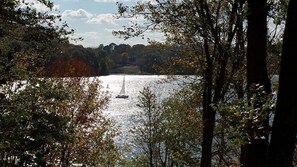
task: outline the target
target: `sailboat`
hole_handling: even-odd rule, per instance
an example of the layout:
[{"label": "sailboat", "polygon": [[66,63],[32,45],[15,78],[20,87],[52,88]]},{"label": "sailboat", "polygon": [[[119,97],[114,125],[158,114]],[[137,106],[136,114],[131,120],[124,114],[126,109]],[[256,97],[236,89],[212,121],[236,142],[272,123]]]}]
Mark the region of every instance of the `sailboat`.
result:
[{"label": "sailboat", "polygon": [[122,87],[120,93],[115,97],[118,98],[128,98],[128,95],[125,94],[125,77],[124,75],[123,80]]}]

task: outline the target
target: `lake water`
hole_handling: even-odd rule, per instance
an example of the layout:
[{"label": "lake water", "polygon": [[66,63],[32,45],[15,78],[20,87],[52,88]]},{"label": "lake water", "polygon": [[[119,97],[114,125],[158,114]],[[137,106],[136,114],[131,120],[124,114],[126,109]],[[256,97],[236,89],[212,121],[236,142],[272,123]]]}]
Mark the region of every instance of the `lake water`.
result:
[{"label": "lake water", "polygon": [[103,113],[107,115],[111,118],[114,119],[117,124],[121,127],[120,130],[122,134],[117,138],[117,142],[122,143],[130,143],[129,131],[133,125],[132,117],[137,111],[141,110],[137,105],[138,101],[139,93],[144,87],[149,87],[156,95],[160,99],[167,97],[171,93],[175,91],[178,87],[179,80],[174,78],[168,83],[160,82],[168,78],[166,75],[125,75],[125,92],[129,97],[125,99],[120,98],[116,98],[121,89],[123,80],[123,75],[110,75],[108,76],[100,76],[99,78],[102,83],[103,90],[107,90],[110,92],[111,96],[110,102],[107,109]]}]

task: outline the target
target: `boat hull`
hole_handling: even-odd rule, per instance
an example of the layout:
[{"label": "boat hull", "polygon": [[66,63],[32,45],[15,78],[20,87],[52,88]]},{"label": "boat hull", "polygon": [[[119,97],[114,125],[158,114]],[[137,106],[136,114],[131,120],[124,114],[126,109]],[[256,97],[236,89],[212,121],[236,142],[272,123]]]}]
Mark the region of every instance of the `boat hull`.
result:
[{"label": "boat hull", "polygon": [[128,98],[128,95],[117,95],[116,98]]}]

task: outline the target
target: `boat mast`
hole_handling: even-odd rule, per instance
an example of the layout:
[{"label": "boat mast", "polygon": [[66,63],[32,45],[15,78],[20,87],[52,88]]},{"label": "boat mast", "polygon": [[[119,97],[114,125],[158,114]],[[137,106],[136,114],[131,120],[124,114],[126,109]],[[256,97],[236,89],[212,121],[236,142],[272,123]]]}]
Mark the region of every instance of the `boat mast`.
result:
[{"label": "boat mast", "polygon": [[125,75],[123,78],[123,82],[121,94],[123,94],[124,96],[125,92]]}]

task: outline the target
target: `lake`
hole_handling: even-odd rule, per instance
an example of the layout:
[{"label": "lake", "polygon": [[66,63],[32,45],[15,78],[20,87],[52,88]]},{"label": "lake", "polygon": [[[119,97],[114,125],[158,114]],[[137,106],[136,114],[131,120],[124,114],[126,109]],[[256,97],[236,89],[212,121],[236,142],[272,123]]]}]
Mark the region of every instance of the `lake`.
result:
[{"label": "lake", "polygon": [[182,77],[177,76],[172,79],[167,83],[161,81],[168,78],[166,75],[125,75],[125,93],[130,97],[126,98],[116,98],[121,89],[123,81],[123,75],[111,75],[107,76],[100,76],[99,78],[102,83],[103,90],[107,90],[110,92],[111,96],[110,102],[107,109],[102,112],[109,117],[115,120],[116,123],[121,127],[120,130],[123,133],[117,138],[117,142],[121,143],[125,143],[130,144],[129,131],[133,125],[132,117],[137,111],[141,110],[137,105],[138,101],[139,93],[144,87],[149,87],[156,95],[159,99],[163,99],[173,92],[178,88],[178,84],[180,80],[176,79]]}]

